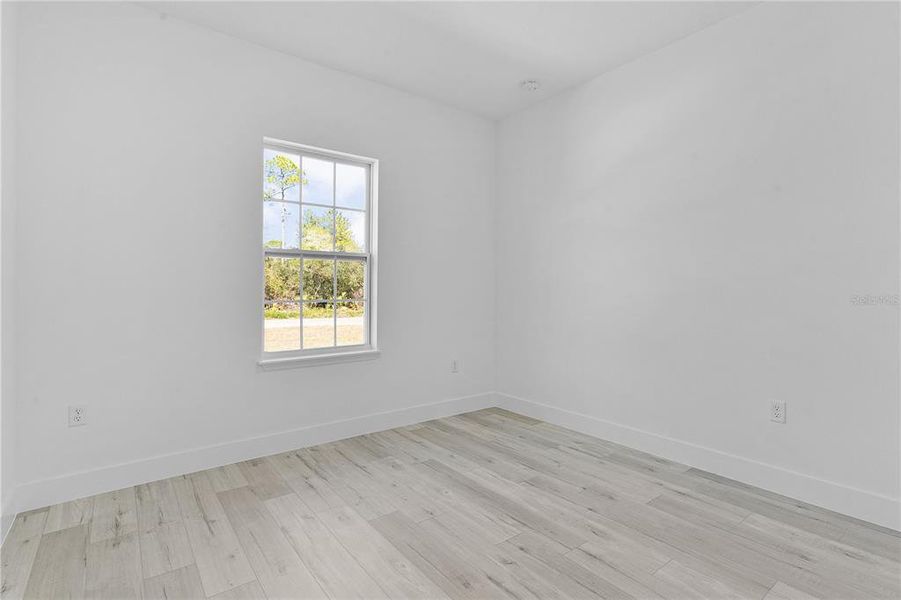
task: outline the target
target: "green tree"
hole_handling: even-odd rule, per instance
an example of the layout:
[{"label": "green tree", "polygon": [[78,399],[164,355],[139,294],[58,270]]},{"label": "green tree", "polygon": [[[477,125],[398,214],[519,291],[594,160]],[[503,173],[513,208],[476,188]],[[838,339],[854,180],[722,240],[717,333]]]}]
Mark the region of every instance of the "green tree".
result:
[{"label": "green tree", "polygon": [[334,236],[335,249],[339,251],[360,253],[363,249],[360,241],[356,240],[350,222],[344,214],[334,209],[329,209],[323,212],[309,211],[304,215],[302,226],[303,249],[331,251]]},{"label": "green tree", "polygon": [[264,262],[265,286],[265,302],[273,304],[287,304],[299,300],[300,268],[300,260],[292,258],[267,257]]},{"label": "green tree", "polygon": [[287,191],[301,184],[303,174],[296,163],[285,155],[278,154],[264,163],[264,198],[268,200],[285,200]]},{"label": "green tree", "polygon": [[[264,162],[264,200],[284,201],[289,190],[297,186],[307,184],[303,173],[295,162],[286,156],[278,154]],[[286,247],[286,224],[289,214],[289,204],[281,204],[281,241],[279,247]]]},{"label": "green tree", "polygon": [[[316,260],[304,260],[304,299],[309,300],[331,299],[334,295],[333,285],[337,284],[337,300],[362,300],[365,273],[364,264],[358,261],[341,260],[337,261],[337,282],[333,282],[333,263],[330,259]],[[350,221],[340,212],[332,208],[322,212],[310,211],[305,215],[302,225],[303,249],[331,251],[334,238],[335,250],[347,252],[361,252],[363,248],[354,237]]]}]

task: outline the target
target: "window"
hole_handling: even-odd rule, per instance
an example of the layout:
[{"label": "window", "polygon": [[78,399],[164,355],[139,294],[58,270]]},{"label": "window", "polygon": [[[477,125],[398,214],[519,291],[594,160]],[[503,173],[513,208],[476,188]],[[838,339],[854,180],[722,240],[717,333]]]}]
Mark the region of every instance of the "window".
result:
[{"label": "window", "polygon": [[366,353],[375,350],[374,306],[374,219],[377,173],[377,160],[267,139],[264,143],[262,159],[263,249],[263,361]]}]

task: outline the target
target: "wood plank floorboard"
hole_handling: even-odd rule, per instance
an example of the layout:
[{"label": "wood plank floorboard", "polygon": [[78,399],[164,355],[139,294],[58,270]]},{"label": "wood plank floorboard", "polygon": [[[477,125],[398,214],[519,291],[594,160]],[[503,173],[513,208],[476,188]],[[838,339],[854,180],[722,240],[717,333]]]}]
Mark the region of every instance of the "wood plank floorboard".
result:
[{"label": "wood plank floorboard", "polygon": [[897,532],[632,449],[497,408],[493,408],[256,459],[67,502],[18,515],[2,548],[1,598],[219,599],[511,599],[655,599],[844,600],[901,598],[901,535]]},{"label": "wood plank floorboard", "polygon": [[17,515],[15,523],[0,551],[0,596],[5,599],[17,600],[23,597],[26,585],[37,553],[40,540],[49,510],[44,510],[32,511]]}]

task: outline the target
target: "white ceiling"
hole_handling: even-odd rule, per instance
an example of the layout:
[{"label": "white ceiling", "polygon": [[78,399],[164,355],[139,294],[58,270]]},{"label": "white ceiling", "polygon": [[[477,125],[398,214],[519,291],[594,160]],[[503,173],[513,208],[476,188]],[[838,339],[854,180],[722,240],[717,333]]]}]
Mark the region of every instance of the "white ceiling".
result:
[{"label": "white ceiling", "polygon": [[[743,2],[271,2],[167,2],[145,3],[148,8],[249,41],[492,118],[500,118],[657,49],[754,5]],[[523,92],[518,83],[525,79],[538,79],[542,87],[538,92]]]}]

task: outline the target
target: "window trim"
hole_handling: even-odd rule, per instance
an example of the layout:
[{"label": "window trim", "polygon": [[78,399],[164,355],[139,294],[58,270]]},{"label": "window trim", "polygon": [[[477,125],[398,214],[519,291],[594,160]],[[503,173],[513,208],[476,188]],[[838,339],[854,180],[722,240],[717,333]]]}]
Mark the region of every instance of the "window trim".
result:
[{"label": "window trim", "polygon": [[[268,137],[263,137],[262,149],[279,150],[326,160],[339,164],[366,165],[369,171],[367,205],[365,209],[347,209],[365,213],[367,220],[367,252],[362,253],[318,251],[298,249],[265,249],[262,239],[263,225],[262,221],[265,208],[265,200],[261,201],[259,230],[261,259],[260,266],[260,343],[258,364],[265,369],[328,364],[373,359],[380,355],[377,344],[377,285],[378,262],[377,258],[378,172],[379,161],[373,158],[320,148]],[[265,260],[267,256],[279,256],[300,258],[307,256],[342,259],[360,260],[367,264],[364,290],[366,343],[353,345],[271,352],[265,352]],[[302,324],[303,297],[298,300],[301,311],[301,336]],[[296,203],[299,208],[303,206],[301,192]],[[332,205],[325,208],[340,208]],[[258,172],[262,172],[262,161]]]}]

